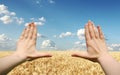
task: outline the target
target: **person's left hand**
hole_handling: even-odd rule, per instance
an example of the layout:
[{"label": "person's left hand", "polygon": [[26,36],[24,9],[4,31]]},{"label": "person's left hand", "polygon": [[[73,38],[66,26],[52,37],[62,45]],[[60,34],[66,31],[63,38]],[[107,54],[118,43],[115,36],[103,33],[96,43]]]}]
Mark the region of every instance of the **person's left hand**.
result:
[{"label": "person's left hand", "polygon": [[85,52],[76,52],[71,55],[73,56],[80,57],[88,59],[93,61],[97,61],[100,57],[103,57],[108,54],[107,45],[106,45],[104,36],[100,27],[99,25],[97,28],[96,28],[90,20],[85,27],[85,35],[86,41],[87,51]]}]

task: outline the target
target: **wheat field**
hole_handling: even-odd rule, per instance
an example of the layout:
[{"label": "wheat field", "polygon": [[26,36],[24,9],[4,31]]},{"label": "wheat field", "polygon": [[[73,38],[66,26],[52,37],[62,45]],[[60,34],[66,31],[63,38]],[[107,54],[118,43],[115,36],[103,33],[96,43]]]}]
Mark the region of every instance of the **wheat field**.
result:
[{"label": "wheat field", "polygon": [[[54,55],[51,57],[43,58],[39,58],[31,61],[27,61],[17,66],[9,73],[7,74],[10,75],[105,75],[100,65],[96,62],[92,62],[86,59],[74,57],[71,57],[71,53],[74,51],[46,51],[52,54]],[[111,55],[119,62],[120,62],[120,52],[110,52]],[[11,51],[0,51],[0,57],[2,57],[8,55],[12,53]]]}]

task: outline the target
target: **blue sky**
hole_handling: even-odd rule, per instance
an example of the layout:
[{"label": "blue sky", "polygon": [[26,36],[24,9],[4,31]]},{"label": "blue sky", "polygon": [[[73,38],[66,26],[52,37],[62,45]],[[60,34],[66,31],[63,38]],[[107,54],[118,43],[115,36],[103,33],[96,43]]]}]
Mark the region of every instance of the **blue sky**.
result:
[{"label": "blue sky", "polygon": [[5,50],[11,49],[15,49],[15,44],[21,33],[26,24],[33,21],[38,25],[38,31],[37,48],[40,50],[52,50],[54,49],[59,50],[78,49],[85,49],[84,31],[84,27],[85,23],[87,23],[88,20],[92,20],[95,24],[96,25],[100,25],[102,28],[104,33],[107,40],[108,48],[111,50],[120,50],[120,33],[119,31],[120,27],[119,23],[120,17],[120,1],[118,0],[0,0],[0,50],[6,49]]}]

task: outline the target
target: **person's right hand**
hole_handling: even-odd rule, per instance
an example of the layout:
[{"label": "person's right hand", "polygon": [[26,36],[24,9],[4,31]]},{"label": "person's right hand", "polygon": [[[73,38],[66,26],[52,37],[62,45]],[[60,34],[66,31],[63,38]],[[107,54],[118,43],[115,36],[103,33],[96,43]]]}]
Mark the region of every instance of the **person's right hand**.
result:
[{"label": "person's right hand", "polygon": [[40,57],[46,57],[53,56],[51,54],[47,53],[41,53],[36,50],[36,46],[37,34],[37,29],[35,24],[33,23],[32,23],[28,25],[23,32],[18,41],[17,45],[17,49],[15,53],[17,55],[26,59],[28,58],[33,59]]},{"label": "person's right hand", "polygon": [[106,45],[104,36],[101,30],[100,26],[99,26],[96,28],[90,20],[85,27],[85,35],[86,41],[87,51],[85,52],[78,52],[80,53],[77,52],[73,53],[72,56],[81,57],[95,61],[97,61],[95,60],[105,55],[106,54],[108,54],[107,50],[107,46]]}]

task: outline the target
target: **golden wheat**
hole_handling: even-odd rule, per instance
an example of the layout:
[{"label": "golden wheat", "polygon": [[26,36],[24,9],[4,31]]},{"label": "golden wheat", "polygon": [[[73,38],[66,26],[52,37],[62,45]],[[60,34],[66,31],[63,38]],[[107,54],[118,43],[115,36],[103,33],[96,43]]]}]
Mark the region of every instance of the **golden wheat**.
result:
[{"label": "golden wheat", "polygon": [[[105,75],[101,67],[98,63],[89,61],[89,60],[81,58],[71,57],[71,55],[72,51],[48,51],[53,54],[53,57],[41,58],[36,59],[31,61],[27,61],[19,65],[12,70],[8,75]],[[110,54],[118,61],[120,62],[120,53],[118,52],[111,52]],[[13,52],[0,52],[0,57],[7,55],[8,55]]]}]

